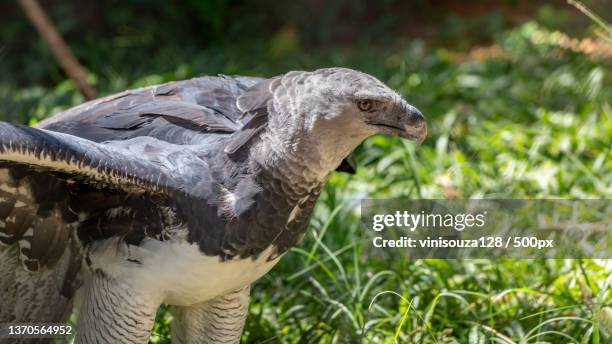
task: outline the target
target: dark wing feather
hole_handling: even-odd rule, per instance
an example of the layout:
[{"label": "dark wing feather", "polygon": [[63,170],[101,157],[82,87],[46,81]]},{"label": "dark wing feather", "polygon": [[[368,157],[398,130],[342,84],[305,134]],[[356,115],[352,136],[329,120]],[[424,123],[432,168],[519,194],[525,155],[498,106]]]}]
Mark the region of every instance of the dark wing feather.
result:
[{"label": "dark wing feather", "polygon": [[239,96],[236,102],[238,109],[243,113],[247,113],[257,111],[261,109],[266,109],[273,95],[274,90],[278,85],[280,81],[280,77],[275,77],[267,80],[263,80],[247,90]]},{"label": "dark wing feather", "polygon": [[281,79],[277,77],[271,79],[265,80],[255,85],[247,90],[239,96],[236,102],[238,109],[243,113],[242,118],[243,126],[232,135],[224,151],[229,154],[233,154],[248,143],[251,139],[265,128],[268,122],[269,109],[268,108],[269,104],[272,99],[274,90]]},{"label": "dark wing feather", "polygon": [[194,104],[172,100],[155,100],[129,108],[129,112],[123,111],[114,112],[110,114],[101,117],[96,122],[101,128],[120,130],[132,130],[137,129],[152,123],[154,118],[160,117],[173,124],[188,129],[205,131],[210,132],[233,132],[238,129],[238,124],[226,116],[208,108]]},{"label": "dark wing feather", "polygon": [[165,141],[177,144],[193,144],[205,140],[209,134],[227,134],[238,130],[242,125],[239,119],[243,113],[236,107],[237,98],[246,90],[265,79],[260,78],[219,76],[221,77],[202,77],[132,90],[85,103],[39,123],[38,127],[85,138],[97,142],[124,140],[136,137],[149,136]]},{"label": "dark wing feather", "polygon": [[267,112],[260,111],[250,116],[242,128],[234,133],[229,140],[224,150],[225,153],[232,154],[238,151],[242,147],[250,141],[253,137],[264,129],[267,124]]},{"label": "dark wing feather", "polygon": [[50,171],[77,175],[90,183],[116,188],[145,192],[161,192],[180,188],[172,176],[153,163],[144,159],[140,156],[129,151],[97,143],[70,135],[22,126],[17,126],[0,122],[0,161],[8,162],[31,166]]}]

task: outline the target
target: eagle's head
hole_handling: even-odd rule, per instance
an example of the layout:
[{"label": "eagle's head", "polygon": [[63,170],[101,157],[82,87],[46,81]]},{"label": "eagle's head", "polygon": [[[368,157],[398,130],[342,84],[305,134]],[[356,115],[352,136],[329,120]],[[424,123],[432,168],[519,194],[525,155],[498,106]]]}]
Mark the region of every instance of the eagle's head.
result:
[{"label": "eagle's head", "polygon": [[262,98],[262,93],[268,93],[269,99],[265,102],[266,114],[266,129],[263,134],[264,140],[272,143],[271,148],[285,156],[292,156],[316,165],[320,169],[327,173],[332,170],[365,139],[376,134],[386,134],[395,135],[421,143],[425,138],[427,131],[426,122],[420,111],[406,102],[394,91],[373,76],[357,71],[345,68],[326,68],[310,72],[294,71],[269,80],[256,88],[238,106],[256,108],[257,104],[265,104],[256,100]]}]

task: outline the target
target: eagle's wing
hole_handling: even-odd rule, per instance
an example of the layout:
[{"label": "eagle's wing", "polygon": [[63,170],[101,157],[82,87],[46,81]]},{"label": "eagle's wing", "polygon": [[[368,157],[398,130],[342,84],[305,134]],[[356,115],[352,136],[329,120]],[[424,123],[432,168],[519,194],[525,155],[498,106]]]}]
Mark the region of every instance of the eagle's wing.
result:
[{"label": "eagle's wing", "polygon": [[70,174],[76,176],[90,184],[116,188],[127,191],[160,192],[182,188],[176,184],[176,179],[153,162],[134,152],[117,145],[109,145],[101,144],[67,134],[22,126],[18,126],[0,122],[0,161],[24,166],[49,172],[54,172]]},{"label": "eagle's wing", "polygon": [[[183,81],[179,81],[127,91],[82,104],[41,122],[38,127],[54,131],[67,133],[97,142],[124,140],[136,137],[149,136],[168,142],[178,144],[192,144],[200,142],[208,136],[217,134],[228,135],[240,129],[246,122],[240,117],[244,114],[237,106],[237,99],[256,85],[268,79],[245,77],[236,77],[222,76],[216,77],[206,76]],[[269,95],[263,95],[262,101],[269,101]]]},{"label": "eagle's wing", "polygon": [[[106,194],[109,203],[116,195],[130,195],[132,200],[143,196],[157,195],[161,198],[182,195],[189,197],[199,197],[192,194],[187,181],[173,171],[171,167],[155,161],[155,157],[161,154],[152,144],[140,144],[142,150],[132,147],[125,149],[115,145],[100,144],[65,134],[21,126],[16,126],[0,122],[0,242],[7,245],[17,242],[22,244],[21,252],[25,266],[34,271],[43,264],[39,259],[43,256],[38,250],[37,237],[48,236],[39,245],[49,245],[43,249],[61,252],[61,248],[53,249],[53,245],[64,245],[67,234],[60,238],[53,237],[61,234],[45,223],[47,216],[57,216],[56,220],[66,224],[75,223],[90,215],[82,202],[73,201]],[[102,201],[104,197],[100,196],[100,200],[88,203],[102,211],[111,206]],[[34,228],[38,222],[42,229]],[[152,157],[146,157],[149,149]]]},{"label": "eagle's wing", "polygon": [[[161,151],[155,148],[155,139],[143,138],[142,142],[126,142],[126,149],[116,144],[102,144],[65,134],[0,122],[0,284],[4,300],[0,306],[0,322],[33,321],[59,321],[69,310],[70,299],[78,286],[77,275],[81,266],[79,247],[83,241],[120,236],[127,242],[138,242],[144,236],[163,236],[164,220],[157,207],[150,206],[153,198],[162,204],[167,197],[191,196],[188,182],[178,173],[154,158],[164,159]],[[189,174],[189,165],[184,173]]]}]

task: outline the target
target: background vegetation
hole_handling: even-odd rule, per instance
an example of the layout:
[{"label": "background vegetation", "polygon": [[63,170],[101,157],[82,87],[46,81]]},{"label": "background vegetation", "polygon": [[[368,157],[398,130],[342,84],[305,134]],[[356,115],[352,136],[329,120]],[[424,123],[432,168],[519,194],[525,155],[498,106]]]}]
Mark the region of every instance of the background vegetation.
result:
[{"label": "background vegetation", "polygon": [[[571,7],[557,1],[435,1],[306,1],[298,3],[267,1],[86,1],[41,1],[81,62],[90,70],[90,79],[101,94],[205,74],[273,75],[292,70],[344,65],[370,73],[385,81],[426,114],[431,132],[421,148],[395,138],[375,137],[365,142],[355,153],[359,167],[357,175],[334,174],[320,200],[305,242],[291,251],[277,267],[254,286],[249,317],[243,339],[250,343],[371,343],[612,343],[612,267],[607,260],[408,260],[398,252],[371,249],[370,234],[359,224],[359,200],[366,197],[481,198],[609,198],[612,194],[612,76],[610,72],[612,49],[603,29]],[[68,80],[14,3],[0,3],[0,120],[30,124],[83,101],[72,81]],[[169,343],[171,315],[161,308],[151,342]],[[610,20],[610,1],[586,2],[602,16]]]}]

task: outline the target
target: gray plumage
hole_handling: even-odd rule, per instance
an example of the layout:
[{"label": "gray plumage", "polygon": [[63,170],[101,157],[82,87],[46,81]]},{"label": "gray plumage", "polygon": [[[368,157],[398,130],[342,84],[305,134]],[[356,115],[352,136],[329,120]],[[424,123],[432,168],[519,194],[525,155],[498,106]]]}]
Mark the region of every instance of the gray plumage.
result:
[{"label": "gray plumage", "polygon": [[[187,342],[238,341],[246,313],[249,285],[276,264],[280,256],[301,240],[315,203],[328,176],[361,141],[376,133],[393,134],[422,142],[426,132],[423,116],[377,79],[350,69],[332,68],[308,72],[292,72],[270,79],[243,77],[205,77],[128,91],[80,105],[39,124],[38,129],[0,123],[0,257],[0,284],[10,301],[0,306],[0,322],[64,321],[78,289],[84,290],[77,342],[112,342],[119,336],[145,342],[158,304],[165,302],[176,306],[185,324],[203,322],[206,326],[177,325],[182,331],[177,339],[190,338]],[[235,319],[229,329],[209,323],[220,315],[210,311],[212,303]],[[114,331],[112,323],[94,324],[98,312],[112,318],[138,320]],[[32,283],[30,275],[49,286],[43,292],[20,287]],[[234,307],[228,300],[243,300]]]}]

